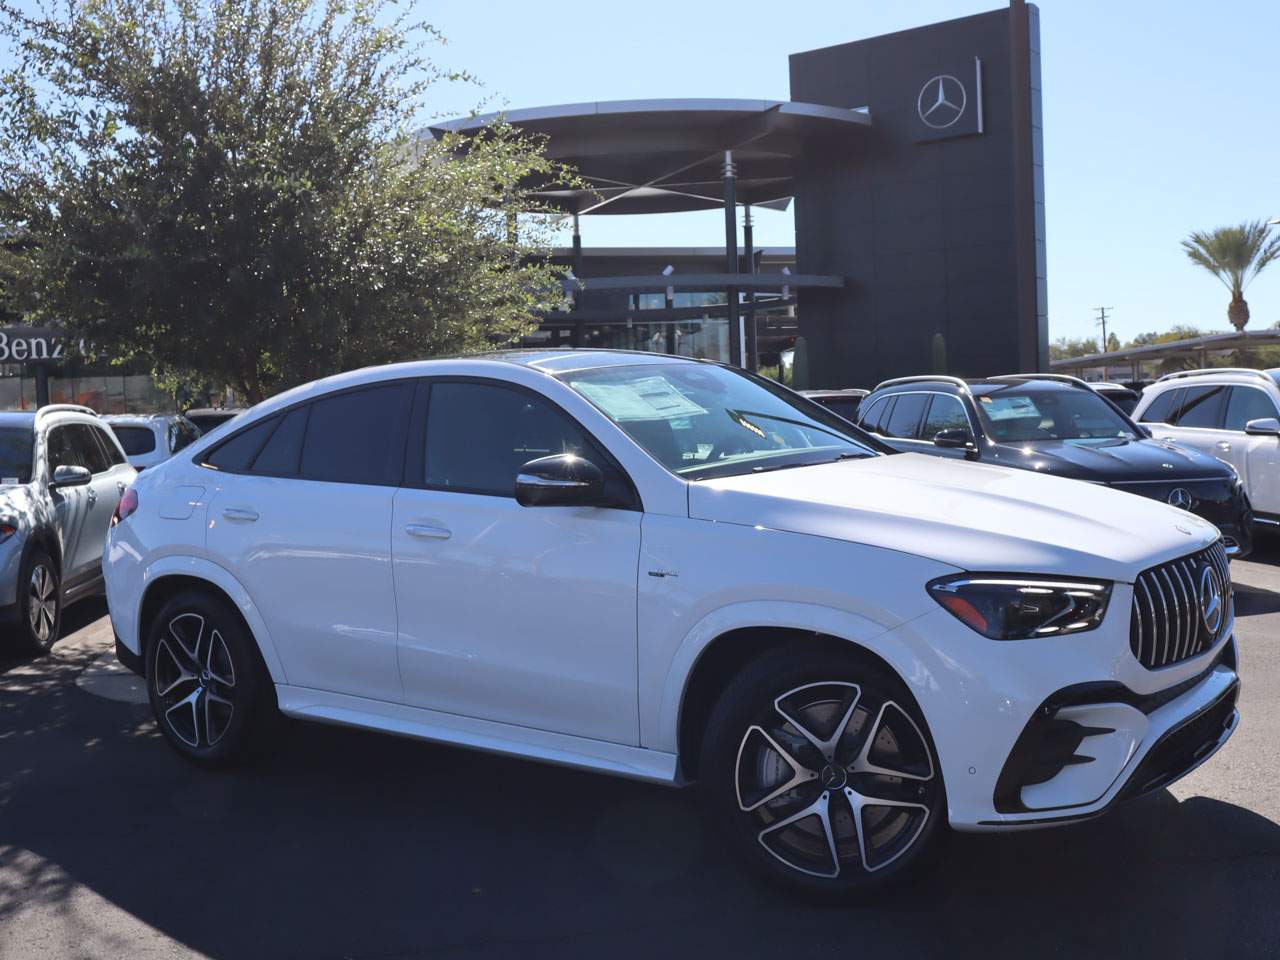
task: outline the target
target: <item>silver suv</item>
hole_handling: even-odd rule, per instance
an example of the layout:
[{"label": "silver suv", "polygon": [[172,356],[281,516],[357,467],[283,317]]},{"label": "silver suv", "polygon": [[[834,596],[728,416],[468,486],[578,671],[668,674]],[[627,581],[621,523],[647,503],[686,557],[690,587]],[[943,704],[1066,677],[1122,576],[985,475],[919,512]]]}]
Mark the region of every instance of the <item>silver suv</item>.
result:
[{"label": "silver suv", "polygon": [[59,634],[62,608],[67,604],[102,591],[102,554],[107,532],[121,495],[136,476],[117,440],[89,407],[53,404],[34,412],[0,412],[0,616],[7,622],[12,643],[22,652],[39,654],[49,649]]},{"label": "silver suv", "polygon": [[1231,464],[1240,476],[1253,507],[1255,522],[1280,527],[1280,369],[1268,370],[1222,368],[1178,372],[1167,375],[1145,389],[1132,417],[1145,425],[1155,437],[1203,451]]}]

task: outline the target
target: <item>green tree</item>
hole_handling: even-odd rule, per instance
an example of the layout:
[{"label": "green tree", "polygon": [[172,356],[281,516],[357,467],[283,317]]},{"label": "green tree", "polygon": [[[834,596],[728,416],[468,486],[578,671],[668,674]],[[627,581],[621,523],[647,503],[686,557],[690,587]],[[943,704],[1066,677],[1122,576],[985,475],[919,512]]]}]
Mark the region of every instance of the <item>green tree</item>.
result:
[{"label": "green tree", "polygon": [[537,209],[527,185],[567,175],[544,157],[540,145],[501,123],[470,144],[419,138],[429,89],[437,83],[464,78],[433,65],[426,52],[438,35],[387,0],[67,0],[33,14],[0,0],[0,34],[12,53],[0,79],[0,227],[22,235],[22,245],[0,251],[0,295],[31,322],[58,322],[78,332],[118,362],[147,361],[164,382],[226,382],[252,402],[295,383],[358,366],[507,342],[534,328],[537,312],[562,298],[559,275],[546,261],[551,231],[546,218],[513,215]]},{"label": "green tree", "polygon": [[1072,338],[1062,337],[1057,339],[1050,344],[1050,356],[1051,360],[1067,359],[1094,354],[1100,352],[1098,340],[1091,338]]},{"label": "green tree", "polygon": [[1280,257],[1280,237],[1269,236],[1269,228],[1266,222],[1260,220],[1229,227],[1221,227],[1209,232],[1193,232],[1181,245],[1190,260],[1210,272],[1231,291],[1231,298],[1227,312],[1228,319],[1237,331],[1242,331],[1250,319],[1250,310],[1243,294],[1247,286],[1269,264]]}]

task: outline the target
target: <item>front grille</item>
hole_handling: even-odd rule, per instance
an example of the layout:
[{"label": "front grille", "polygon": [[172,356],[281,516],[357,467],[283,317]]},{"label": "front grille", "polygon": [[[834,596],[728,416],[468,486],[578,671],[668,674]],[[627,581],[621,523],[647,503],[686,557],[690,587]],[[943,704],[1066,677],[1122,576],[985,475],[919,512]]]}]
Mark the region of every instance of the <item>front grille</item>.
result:
[{"label": "front grille", "polygon": [[[1131,649],[1135,657],[1149,670],[1176,663],[1198,655],[1213,646],[1232,620],[1232,595],[1228,560],[1223,542],[1219,540],[1204,550],[1151,568],[1141,573],[1135,582],[1130,634]],[[1221,615],[1214,631],[1208,630],[1202,614],[1201,586],[1206,566],[1216,572],[1221,586]]]}]

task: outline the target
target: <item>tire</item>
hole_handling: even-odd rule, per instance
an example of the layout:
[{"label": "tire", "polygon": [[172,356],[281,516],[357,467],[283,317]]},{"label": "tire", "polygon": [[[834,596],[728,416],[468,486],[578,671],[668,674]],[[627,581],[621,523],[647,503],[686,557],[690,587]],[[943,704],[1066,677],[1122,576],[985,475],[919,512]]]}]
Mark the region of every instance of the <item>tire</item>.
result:
[{"label": "tire", "polygon": [[945,831],[945,791],[933,741],[915,702],[899,679],[867,656],[818,643],[770,651],[748,664],[730,683],[711,714],[702,742],[700,794],[705,813],[742,858],[769,878],[805,892],[854,897],[882,890],[911,875],[924,861]]},{"label": "tire", "polygon": [[254,640],[230,603],[211,593],[195,590],[181,592],[166,602],[149,626],[145,651],[146,683],[155,721],[172,747],[183,757],[201,765],[218,766],[240,759],[251,745],[251,740],[268,711],[267,695],[271,687]]},{"label": "tire", "polygon": [[19,652],[34,656],[43,655],[49,651],[60,635],[62,608],[61,585],[57,567],[46,551],[35,546],[28,553],[21,564],[17,586],[15,644]]}]

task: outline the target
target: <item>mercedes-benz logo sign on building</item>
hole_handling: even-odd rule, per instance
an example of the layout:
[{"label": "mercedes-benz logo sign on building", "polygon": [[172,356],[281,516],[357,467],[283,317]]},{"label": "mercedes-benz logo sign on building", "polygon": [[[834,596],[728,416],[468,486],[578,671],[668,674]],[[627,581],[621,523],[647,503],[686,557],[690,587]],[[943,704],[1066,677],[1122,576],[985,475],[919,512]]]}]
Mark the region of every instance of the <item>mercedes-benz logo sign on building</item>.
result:
[{"label": "mercedes-benz logo sign on building", "polygon": [[934,77],[926,82],[918,95],[917,108],[920,119],[929,127],[939,130],[953,126],[964,114],[967,104],[967,94],[964,86],[956,77],[947,74]]},{"label": "mercedes-benz logo sign on building", "polygon": [[1190,510],[1193,505],[1193,498],[1190,492],[1184,488],[1179,487],[1171,491],[1168,497],[1168,503],[1183,510]]},{"label": "mercedes-benz logo sign on building", "polygon": [[1200,611],[1203,624],[1212,636],[1216,638],[1225,614],[1222,579],[1212,565],[1206,564],[1200,572],[1198,588]]}]

